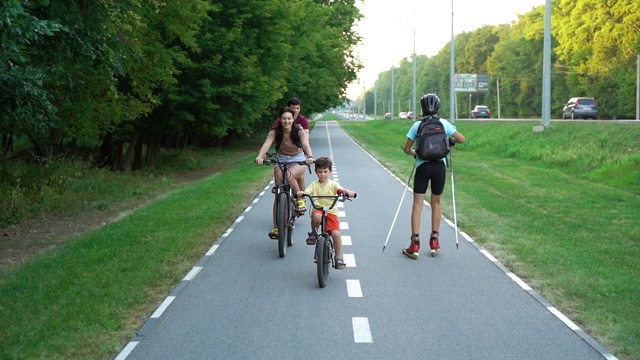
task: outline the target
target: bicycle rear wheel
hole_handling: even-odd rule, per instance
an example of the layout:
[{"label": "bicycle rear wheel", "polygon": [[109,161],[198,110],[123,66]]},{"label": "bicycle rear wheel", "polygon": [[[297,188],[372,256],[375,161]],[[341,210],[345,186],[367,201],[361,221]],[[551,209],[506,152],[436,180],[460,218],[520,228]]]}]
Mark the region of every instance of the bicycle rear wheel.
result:
[{"label": "bicycle rear wheel", "polygon": [[286,235],[287,246],[292,246],[293,244],[293,239],[292,237],[293,231],[295,227],[295,222],[297,218],[296,213],[295,215],[296,209],[293,202],[290,202],[288,209],[289,210],[288,215],[289,213],[287,222],[288,226],[287,237]]},{"label": "bicycle rear wheel", "polygon": [[329,258],[329,251],[330,251],[327,240],[325,235],[322,235],[317,238],[316,249],[316,253],[317,273],[318,281],[320,288],[324,288],[326,285],[330,263]]},{"label": "bicycle rear wheel", "polygon": [[289,205],[289,201],[288,197],[286,193],[283,192],[278,194],[277,202],[276,217],[276,223],[278,230],[278,248],[279,256],[282,258],[286,256],[286,246],[285,244],[288,232]]}]

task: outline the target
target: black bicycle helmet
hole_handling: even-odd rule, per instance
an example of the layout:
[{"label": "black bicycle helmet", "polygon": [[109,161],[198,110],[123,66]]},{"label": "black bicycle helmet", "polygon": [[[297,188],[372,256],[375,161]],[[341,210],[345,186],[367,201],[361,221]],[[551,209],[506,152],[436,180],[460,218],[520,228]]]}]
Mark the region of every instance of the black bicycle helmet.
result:
[{"label": "black bicycle helmet", "polygon": [[422,109],[423,115],[432,115],[437,113],[440,107],[440,100],[437,95],[431,93],[423,96],[420,101]]}]

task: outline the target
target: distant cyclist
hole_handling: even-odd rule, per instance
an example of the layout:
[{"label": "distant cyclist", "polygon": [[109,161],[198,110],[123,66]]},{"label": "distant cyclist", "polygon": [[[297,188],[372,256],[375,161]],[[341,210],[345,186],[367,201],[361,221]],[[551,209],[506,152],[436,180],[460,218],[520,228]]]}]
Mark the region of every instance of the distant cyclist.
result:
[{"label": "distant cyclist", "polygon": [[[294,122],[295,110],[287,107],[282,107],[279,112],[280,123],[274,128],[270,130],[255,160],[258,165],[262,165],[267,152],[275,141],[275,148],[277,155],[279,161],[304,161],[308,164],[312,164],[314,160],[306,132],[300,125],[294,127]],[[294,194],[300,191],[299,181],[304,174],[306,167],[298,164],[291,164],[289,167],[289,172],[286,176]],[[283,184],[283,175],[278,165],[274,169],[274,177],[276,185]],[[270,238],[277,238],[277,232],[275,206],[274,202],[273,217],[273,222],[274,226],[269,233]],[[304,198],[299,198],[296,202],[299,211],[306,211],[306,206]]]},{"label": "distant cyclist", "polygon": [[[413,146],[417,139],[418,129],[422,121],[418,119],[412,126],[408,132],[404,152],[415,157],[415,171],[413,193],[413,203],[411,217],[411,242],[408,248],[403,249],[404,254],[414,259],[418,259],[420,246],[420,234],[421,216],[425,196],[429,183],[431,183],[431,192],[430,203],[432,211],[431,216],[431,225],[432,229],[429,240],[432,257],[436,254],[439,247],[439,229],[442,215],[441,204],[441,196],[444,190],[446,179],[446,158],[432,161],[424,161],[418,157]],[[422,116],[436,116],[440,107],[440,99],[434,94],[426,94],[421,99]],[[467,139],[447,120],[439,118],[444,127],[446,135],[451,137],[450,143],[464,143]]]}]

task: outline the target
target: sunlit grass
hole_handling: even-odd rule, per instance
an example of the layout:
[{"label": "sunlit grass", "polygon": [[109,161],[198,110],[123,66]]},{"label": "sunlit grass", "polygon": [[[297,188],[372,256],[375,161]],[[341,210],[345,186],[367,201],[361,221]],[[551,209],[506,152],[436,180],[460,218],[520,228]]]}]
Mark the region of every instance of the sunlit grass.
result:
[{"label": "sunlit grass", "polygon": [[[621,358],[640,358],[640,314],[638,307],[640,287],[637,277],[640,272],[640,227],[640,128],[637,124],[593,123],[555,123],[541,134],[531,131],[535,122],[516,123],[460,120],[455,123],[469,142],[455,146],[453,155],[457,217],[459,226],[483,246],[489,249],[509,268],[523,278],[546,298]],[[411,121],[346,122],[340,124],[352,137],[403,179],[410,175],[412,160],[400,150]],[[449,183],[443,196],[443,213],[452,219],[451,189]]]}]

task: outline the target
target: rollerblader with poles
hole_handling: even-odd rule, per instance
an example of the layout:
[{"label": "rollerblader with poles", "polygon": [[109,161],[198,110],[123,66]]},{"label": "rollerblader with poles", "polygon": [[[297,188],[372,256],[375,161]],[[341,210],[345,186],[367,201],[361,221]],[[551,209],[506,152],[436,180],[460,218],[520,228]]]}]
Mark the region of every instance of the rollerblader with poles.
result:
[{"label": "rollerblader with poles", "polygon": [[[450,122],[437,116],[440,105],[440,100],[436,94],[428,94],[421,97],[422,118],[417,120],[408,131],[406,143],[403,150],[406,154],[415,157],[415,174],[413,188],[413,201],[411,217],[411,234],[409,247],[402,249],[402,253],[415,260],[419,258],[421,217],[426,191],[430,183],[431,191],[430,199],[431,209],[431,233],[429,239],[429,244],[432,256],[436,255],[439,248],[439,231],[442,213],[441,206],[441,196],[444,190],[446,179],[446,154],[451,146],[457,143],[463,143],[467,140]],[[433,124],[433,133],[440,132],[433,137],[443,137],[446,149],[443,156],[429,157],[421,147],[424,141],[419,138],[425,134],[421,126],[426,122]],[[439,122],[440,126],[435,126]],[[413,148],[415,143],[417,147]]]}]

